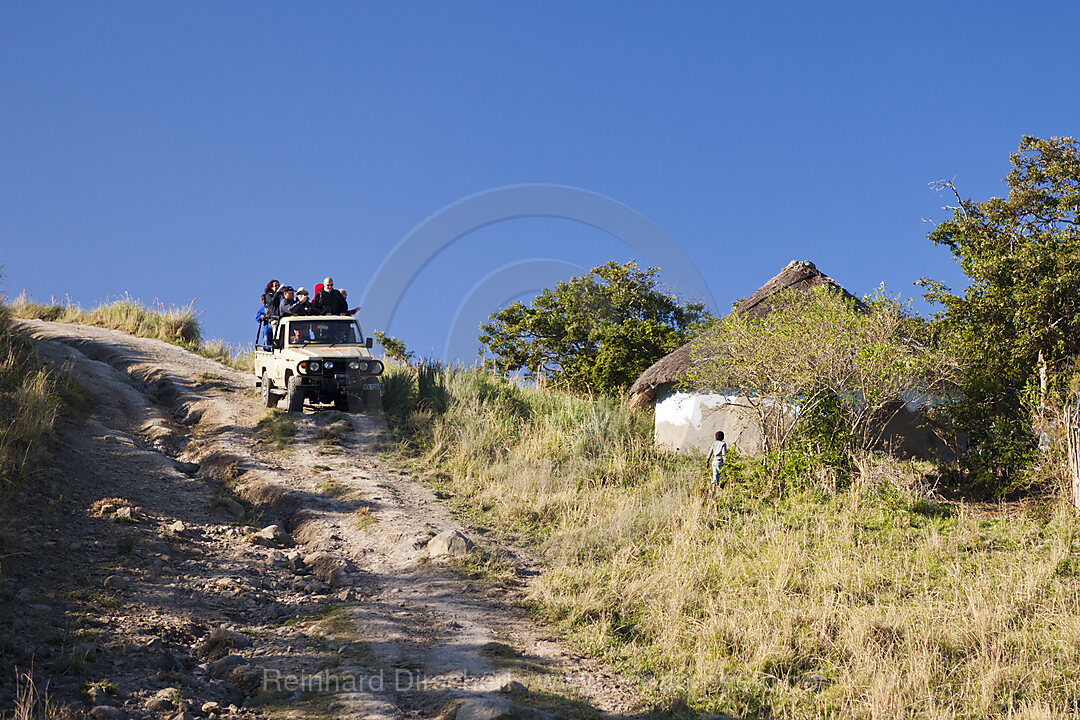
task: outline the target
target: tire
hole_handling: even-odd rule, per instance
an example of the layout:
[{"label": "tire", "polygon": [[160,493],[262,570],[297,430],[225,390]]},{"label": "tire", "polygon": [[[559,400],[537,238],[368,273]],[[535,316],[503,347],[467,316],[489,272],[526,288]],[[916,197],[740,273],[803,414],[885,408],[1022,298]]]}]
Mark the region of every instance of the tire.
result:
[{"label": "tire", "polygon": [[271,385],[271,381],[264,369],[262,374],[260,383],[261,389],[261,395],[262,401],[265,407],[270,408],[276,407],[278,400],[277,396],[272,392]]},{"label": "tire", "polygon": [[302,390],[299,376],[294,374],[289,376],[287,383],[286,402],[287,400],[287,409],[292,412],[302,411],[304,399],[304,395]]}]

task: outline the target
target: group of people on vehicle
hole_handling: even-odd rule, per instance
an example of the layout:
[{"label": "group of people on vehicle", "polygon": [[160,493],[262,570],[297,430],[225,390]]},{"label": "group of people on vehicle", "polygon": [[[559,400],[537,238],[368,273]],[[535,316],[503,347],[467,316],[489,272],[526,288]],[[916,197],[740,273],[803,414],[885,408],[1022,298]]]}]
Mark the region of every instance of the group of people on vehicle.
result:
[{"label": "group of people on vehicle", "polygon": [[360,308],[349,309],[346,291],[335,289],[333,279],[328,277],[322,282],[314,285],[315,295],[309,299],[308,291],[302,287],[295,289],[291,286],[282,286],[276,278],[268,282],[260,299],[261,305],[255,318],[260,325],[260,345],[270,345],[273,337],[273,326],[278,318],[289,316],[324,315],[354,315]]}]

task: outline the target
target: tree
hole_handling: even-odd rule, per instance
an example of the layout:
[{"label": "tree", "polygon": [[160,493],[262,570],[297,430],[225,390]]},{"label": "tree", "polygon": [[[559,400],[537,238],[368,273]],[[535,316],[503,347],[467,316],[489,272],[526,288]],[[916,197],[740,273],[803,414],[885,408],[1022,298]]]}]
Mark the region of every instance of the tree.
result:
[{"label": "tree", "polygon": [[640,270],[633,261],[622,264],[610,262],[541,292],[529,306],[517,301],[490,316],[490,322],[481,327],[481,354],[490,353],[483,365],[503,374],[520,372],[528,379],[542,378],[563,384],[573,391],[613,394],[628,386],[651,364],[689,340],[696,328],[708,317],[701,302],[684,303],[659,289],[658,268]]},{"label": "tree", "polygon": [[769,313],[756,318],[733,312],[693,343],[693,362],[682,384],[701,390],[720,392],[738,391],[750,405],[767,457],[781,455],[793,440],[809,440],[806,433],[815,427],[819,440],[844,454],[875,448],[889,420],[905,405],[928,405],[946,393],[951,364],[926,341],[924,323],[902,303],[879,292],[862,307],[824,284],[804,292],[786,289],[773,296]]},{"label": "tree", "polygon": [[412,365],[415,359],[415,353],[409,350],[404,341],[385,334],[378,330],[374,330],[374,335],[376,339],[383,348],[387,357],[392,359],[403,365]]},{"label": "tree", "polygon": [[1035,410],[1045,407],[1054,386],[1080,352],[1080,146],[1073,138],[1040,139],[1026,135],[1010,158],[1013,168],[1004,180],[1009,186],[1008,198],[993,198],[981,203],[962,198],[952,182],[937,183],[957,198],[949,219],[936,226],[927,236],[934,244],[948,247],[971,283],[962,294],[956,294],[937,281],[922,279],[927,299],[944,307],[934,321],[960,354],[967,359],[962,385],[964,401],[956,407],[956,420],[967,433],[977,469],[1008,477],[1030,458],[1032,407],[1025,408],[1024,395],[1030,389]]}]

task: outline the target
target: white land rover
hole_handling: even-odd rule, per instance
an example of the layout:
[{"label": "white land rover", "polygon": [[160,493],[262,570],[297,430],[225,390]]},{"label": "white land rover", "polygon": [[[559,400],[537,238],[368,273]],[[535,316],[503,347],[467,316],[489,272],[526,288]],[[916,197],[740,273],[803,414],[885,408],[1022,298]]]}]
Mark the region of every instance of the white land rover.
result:
[{"label": "white land rover", "polygon": [[275,407],[283,395],[290,411],[301,411],[305,399],[314,403],[333,403],[336,409],[349,412],[376,412],[381,409],[381,383],[382,363],[371,356],[372,339],[364,339],[359,323],[351,316],[293,316],[280,318],[272,327],[272,344],[255,347],[254,373],[265,407]]}]

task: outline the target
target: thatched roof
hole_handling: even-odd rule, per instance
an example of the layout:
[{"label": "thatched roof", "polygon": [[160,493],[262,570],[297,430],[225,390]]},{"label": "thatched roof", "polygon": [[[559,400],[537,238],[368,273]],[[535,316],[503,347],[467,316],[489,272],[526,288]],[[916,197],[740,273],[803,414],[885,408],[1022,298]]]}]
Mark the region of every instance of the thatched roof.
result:
[{"label": "thatched roof", "polygon": [[[779,273],[751,295],[740,302],[733,312],[755,318],[763,317],[770,311],[772,304],[771,300],[775,294],[782,290],[791,288],[804,293],[814,287],[826,285],[842,293],[845,298],[854,299],[858,305],[863,303],[828,276],[820,272],[811,261],[792,261]],[[630,404],[634,407],[649,407],[656,403],[655,388],[661,384],[677,381],[692,363],[691,352],[694,341],[690,341],[659,360],[643,372],[630,389]]]}]

